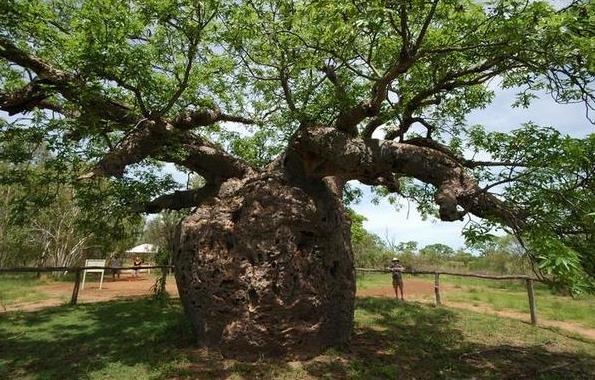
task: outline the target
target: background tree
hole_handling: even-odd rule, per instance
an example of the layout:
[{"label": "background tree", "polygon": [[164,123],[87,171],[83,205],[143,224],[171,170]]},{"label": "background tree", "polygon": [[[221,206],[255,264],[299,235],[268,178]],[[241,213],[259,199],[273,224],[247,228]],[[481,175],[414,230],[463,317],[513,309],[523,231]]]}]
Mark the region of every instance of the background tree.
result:
[{"label": "background tree", "polygon": [[3,153],[12,155],[13,162],[0,164],[0,201],[3,206],[0,210],[0,267],[36,265],[41,266],[69,266],[83,264],[86,257],[104,258],[128,248],[137,239],[142,223],[142,217],[134,214],[104,211],[116,206],[109,194],[113,189],[104,181],[95,189],[80,188],[78,192],[70,185],[55,179],[54,175],[67,176],[71,168],[67,166],[53,167],[58,164],[59,159],[37,144],[30,144],[19,138],[0,142]]},{"label": "background tree", "polygon": [[369,232],[364,228],[363,223],[366,219],[363,215],[358,214],[349,208],[348,213],[351,219],[351,237],[353,252],[355,266],[359,268],[385,268],[394,255],[385,245],[382,239],[378,236]]},{"label": "background tree", "polygon": [[[5,140],[22,136],[45,143],[54,156],[56,173],[67,163],[78,176],[55,175],[54,180],[75,183],[77,194],[90,195],[106,191],[117,206],[108,213],[198,207],[183,222],[174,258],[181,299],[199,341],[220,347],[225,354],[252,357],[277,354],[308,356],[327,346],[347,342],[352,327],[355,286],[349,222],[341,201],[345,183],[352,179],[416,201],[422,211],[452,222],[473,213],[483,221],[468,228],[467,237],[476,242],[497,224],[520,237],[542,269],[580,290],[591,286],[594,272],[586,249],[592,241],[592,224],[567,222],[592,213],[593,191],[593,138],[579,139],[559,135],[555,130],[528,124],[506,135],[464,125],[469,111],[484,107],[494,98],[493,86],[519,88],[518,107],[528,104],[537,92],[550,94],[559,102],[584,102],[589,111],[593,104],[593,3],[580,0],[558,10],[547,3],[506,0],[484,3],[462,0],[404,1],[282,1],[150,0],[121,2],[108,0],[71,1],[9,0],[0,4],[0,109],[17,116],[36,110],[34,120],[18,119],[2,125]],[[206,184],[201,188],[175,192],[170,180],[158,176],[158,162],[170,162],[202,175]],[[488,160],[472,160],[469,153],[486,154]],[[566,194],[572,206],[557,197]],[[8,153],[8,160],[18,159],[18,154]]]},{"label": "background tree", "polygon": [[146,224],[143,234],[143,241],[156,245],[159,249],[159,257],[155,260],[160,264],[167,265],[171,265],[176,243],[176,231],[178,226],[181,221],[188,214],[177,211],[165,210],[158,214],[156,218],[149,220]]}]

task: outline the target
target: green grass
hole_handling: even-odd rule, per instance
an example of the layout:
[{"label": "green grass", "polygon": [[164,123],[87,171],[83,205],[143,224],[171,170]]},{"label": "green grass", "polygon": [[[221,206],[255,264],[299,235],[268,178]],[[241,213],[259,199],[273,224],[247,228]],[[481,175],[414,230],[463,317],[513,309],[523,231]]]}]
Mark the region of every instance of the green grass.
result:
[{"label": "green grass", "polygon": [[353,379],[511,378],[522,377],[552,379],[559,378],[582,379],[595,371],[595,343],[557,331],[533,327],[522,322],[463,311],[439,308],[417,303],[398,303],[391,299],[365,298],[357,300],[356,319],[351,345],[331,350],[311,360],[298,362],[266,361],[251,363],[224,360],[215,352],[196,348],[178,301],[160,303],[145,299],[57,307],[29,313],[9,313],[0,315],[0,378],[39,379],[163,379],[170,378],[193,379]]},{"label": "green grass", "polygon": [[49,283],[45,280],[36,278],[35,275],[10,275],[2,274],[0,277],[0,311],[6,306],[17,303],[38,301],[44,299],[47,295],[35,288],[35,287]]},{"label": "green grass", "polygon": [[[448,289],[442,289],[442,297],[444,301],[462,302],[477,306],[487,306],[497,311],[506,310],[528,313],[529,309],[527,293],[524,282],[516,280],[489,280],[441,275],[440,280]],[[537,282],[535,289],[537,309],[539,318],[551,320],[576,322],[590,328],[595,328],[595,296],[591,295],[580,296],[575,298],[553,294],[546,285]],[[384,287],[391,286],[390,275],[381,273],[358,274],[357,282],[358,288],[367,289],[377,287]],[[414,278],[429,282],[433,284],[434,276],[420,275],[415,277],[411,276],[405,276],[405,287],[408,278]]]},{"label": "green grass", "polygon": [[[543,292],[537,292],[536,297],[537,308],[539,317],[550,320],[578,322],[583,325],[590,328],[595,328],[595,300],[593,297],[585,296],[581,298],[574,298],[557,296]],[[474,288],[449,291],[444,294],[445,301],[464,302],[478,302],[486,305],[496,310],[510,310],[522,312],[529,312],[528,300],[526,292],[516,292],[482,288]]]},{"label": "green grass", "polygon": [[383,287],[392,286],[390,274],[384,273],[358,273],[356,278],[357,282],[357,289],[365,289]]}]

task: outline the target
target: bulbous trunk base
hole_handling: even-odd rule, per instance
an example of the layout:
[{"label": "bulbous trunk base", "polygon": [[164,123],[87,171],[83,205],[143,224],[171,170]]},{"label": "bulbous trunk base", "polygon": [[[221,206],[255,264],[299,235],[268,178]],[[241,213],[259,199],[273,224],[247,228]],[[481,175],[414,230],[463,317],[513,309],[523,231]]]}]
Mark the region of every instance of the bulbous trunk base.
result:
[{"label": "bulbous trunk base", "polygon": [[211,202],[200,207],[181,224],[179,241],[175,256],[177,284],[186,313],[190,318],[200,343],[220,350],[225,356],[253,360],[263,356],[268,357],[280,356],[302,358],[314,356],[327,347],[344,343],[349,339],[352,328],[355,291],[355,279],[350,239],[349,224],[339,199],[323,182],[297,187],[278,177],[262,175],[230,187]]}]

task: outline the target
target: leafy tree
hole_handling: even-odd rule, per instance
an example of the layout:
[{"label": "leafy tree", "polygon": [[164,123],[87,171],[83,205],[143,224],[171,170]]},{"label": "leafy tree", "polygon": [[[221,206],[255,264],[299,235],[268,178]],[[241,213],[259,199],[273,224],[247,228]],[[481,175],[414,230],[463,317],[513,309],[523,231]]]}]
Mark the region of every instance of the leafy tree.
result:
[{"label": "leafy tree", "polygon": [[186,215],[186,213],[175,211],[166,210],[157,215],[157,217],[148,221],[143,234],[143,241],[156,245],[159,249],[158,253],[159,257],[156,258],[156,263],[164,265],[171,265],[173,256],[175,250],[176,234],[177,226]]},{"label": "leafy tree", "polygon": [[529,258],[525,254],[525,250],[522,245],[516,237],[512,235],[504,235],[506,236],[496,237],[482,242],[473,247],[479,254],[474,260],[469,263],[469,268],[474,271],[478,271],[505,274],[532,274],[532,272]]},{"label": "leafy tree", "polygon": [[[465,125],[465,115],[492,102],[495,86],[520,89],[516,106],[526,106],[539,93],[548,93],[561,103],[584,102],[591,111],[594,58],[592,46],[594,7],[591,1],[575,1],[560,10],[542,1],[499,0],[487,3],[467,0],[401,1],[333,1],[101,0],[10,0],[0,3],[0,109],[14,116],[2,125],[3,158],[12,162],[22,160],[24,142],[45,144],[53,158],[49,180],[73,184],[82,198],[93,199],[104,192],[116,207],[99,214],[197,207],[183,223],[174,258],[183,304],[200,341],[220,346],[224,354],[251,357],[274,352],[308,355],[348,339],[353,322],[354,278],[349,224],[341,201],[346,181],[357,180],[391,194],[415,200],[422,211],[452,222],[473,213],[483,221],[467,229],[468,240],[477,242],[497,224],[520,236],[543,271],[579,290],[589,287],[593,279],[592,253],[593,138],[579,139],[561,135],[553,129],[527,124],[508,134]],[[175,192],[170,178],[159,176],[159,162],[170,162],[202,175],[206,184],[201,188]],[[468,158],[468,152],[485,153],[490,159],[480,161]]]},{"label": "leafy tree", "polygon": [[[110,186],[103,181],[100,185],[101,192],[93,191],[98,197],[91,198],[83,189],[77,192],[72,186],[54,181],[52,177],[56,158],[42,148],[31,147],[29,154],[21,156],[18,163],[0,164],[0,201],[3,206],[0,210],[0,266],[28,265],[51,266],[68,266],[82,264],[84,257],[106,257],[125,248],[137,238],[142,219],[139,215],[100,212],[114,206],[109,196]],[[62,175],[71,169],[67,167],[61,167]],[[3,148],[9,144],[0,144]]]},{"label": "leafy tree", "polygon": [[433,260],[434,261],[439,262],[451,259],[455,255],[455,251],[450,247],[444,244],[439,243],[435,244],[427,245],[419,251],[420,256],[429,260]]},{"label": "leafy tree", "polygon": [[351,239],[355,266],[359,268],[376,268],[380,269],[385,268],[390,261],[394,254],[387,249],[381,238],[376,235],[369,232],[363,227],[363,222],[367,219],[363,216],[350,209],[346,209],[351,219]]}]

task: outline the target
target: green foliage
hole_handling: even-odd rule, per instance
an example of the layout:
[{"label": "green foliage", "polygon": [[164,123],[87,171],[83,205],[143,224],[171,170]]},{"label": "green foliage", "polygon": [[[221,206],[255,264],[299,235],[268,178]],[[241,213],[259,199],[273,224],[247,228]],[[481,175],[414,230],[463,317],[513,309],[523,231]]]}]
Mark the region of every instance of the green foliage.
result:
[{"label": "green foliage", "polygon": [[351,228],[352,246],[354,257],[355,266],[361,268],[385,268],[388,264],[393,256],[393,254],[387,250],[381,238],[375,235],[370,233],[364,228],[363,223],[366,219],[363,215],[358,214],[351,209],[348,209],[348,213],[351,220]]},{"label": "green foliage", "polygon": [[[107,257],[113,253],[122,251],[136,240],[142,221],[141,217],[124,209],[110,195],[114,190],[110,181],[101,181],[98,188],[85,185],[75,187],[55,182],[50,178],[55,171],[56,158],[43,150],[36,152],[25,161],[18,164],[0,164],[0,202],[3,206],[0,210],[0,267],[37,265],[56,266],[78,265],[86,257]],[[71,168],[67,165],[60,168],[66,177],[70,172]]]},{"label": "green foliage", "polygon": [[[538,261],[541,268],[575,291],[592,289],[595,275],[593,210],[595,206],[593,180],[595,137],[569,138],[550,128],[529,123],[511,133],[487,132],[482,127],[465,125],[469,112],[486,107],[494,98],[494,86],[519,90],[514,106],[525,107],[544,92],[560,103],[586,102],[588,112],[593,108],[592,82],[595,65],[593,26],[595,7],[592,1],[577,1],[561,11],[545,1],[503,0],[484,2],[457,0],[428,1],[332,0],[307,1],[155,0],[9,0],[0,2],[0,37],[78,79],[73,100],[55,94],[44,100],[54,103],[61,112],[36,111],[0,121],[0,160],[10,165],[2,169],[1,185],[10,184],[36,190],[16,196],[10,215],[24,223],[32,209],[52,203],[59,184],[71,191],[87,230],[103,231],[102,249],[112,250],[111,237],[121,242],[138,219],[127,216],[150,198],[179,187],[170,177],[161,175],[159,162],[148,158],[128,169],[121,179],[76,181],[138,126],[99,118],[93,94],[100,94],[142,118],[172,118],[183,112],[205,107],[222,109],[229,114],[248,115],[257,122],[244,131],[220,122],[195,132],[260,168],[281,154],[299,124],[331,125],[345,111],[369,99],[380,76],[394,69],[395,62],[408,53],[416,53],[416,61],[388,87],[388,100],[378,110],[385,132],[394,133],[407,118],[420,117],[434,125],[426,133],[458,155],[469,152],[512,163],[502,169],[478,167],[473,172],[486,189],[497,190],[507,202],[520,210],[519,229],[530,257]],[[433,186],[402,177],[399,197],[379,188],[374,192],[398,205],[403,198],[414,200],[424,215],[436,215]],[[0,60],[0,94],[16,91],[35,78],[29,70]],[[471,244],[488,239],[500,220],[470,222],[465,233]],[[381,246],[377,238],[359,234],[356,251]],[[29,166],[40,147],[46,152],[42,170]],[[18,247],[24,238],[13,232],[2,244]],[[347,188],[345,200],[351,203],[361,195]],[[403,138],[419,137],[419,132],[410,131]],[[51,90],[41,77],[41,88]]]},{"label": "green foliage", "polygon": [[[524,162],[528,168],[495,175],[486,171],[483,175],[493,181],[503,183],[503,195],[510,203],[519,205],[528,217],[522,221],[524,233],[519,237],[525,241],[529,255],[534,258],[543,272],[552,275],[573,292],[593,290],[594,267],[595,225],[587,212],[595,208],[595,188],[592,181],[595,165],[595,135],[580,139],[563,136],[552,128],[540,128],[530,122],[522,128],[507,134],[496,132],[487,133],[481,127],[472,129],[473,143],[489,152],[495,159],[514,162]],[[473,224],[467,235],[473,242],[486,234],[494,224],[484,221],[480,224]]]}]

